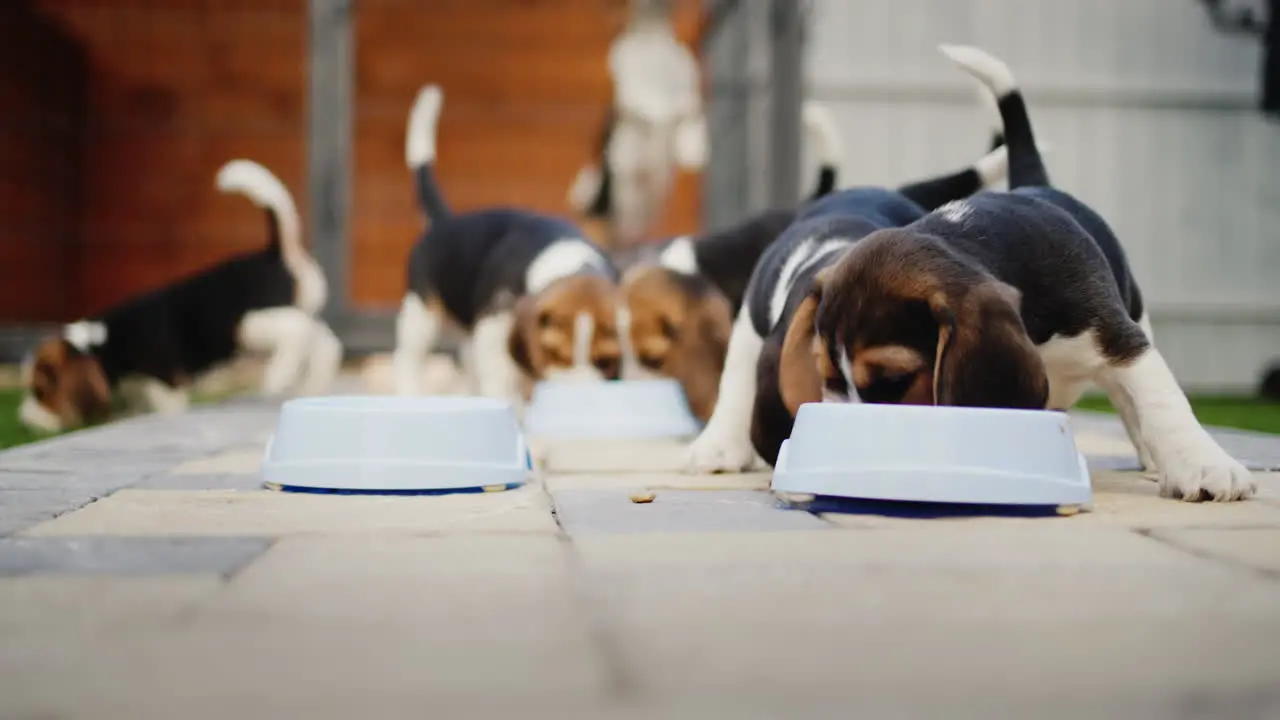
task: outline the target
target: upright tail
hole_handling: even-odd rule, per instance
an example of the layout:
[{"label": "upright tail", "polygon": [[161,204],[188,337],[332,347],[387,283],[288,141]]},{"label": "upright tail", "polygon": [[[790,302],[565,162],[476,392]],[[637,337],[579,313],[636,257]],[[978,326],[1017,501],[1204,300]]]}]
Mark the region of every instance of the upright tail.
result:
[{"label": "upright tail", "polygon": [[985,188],[989,188],[1005,178],[1009,170],[1007,147],[999,145],[978,160],[971,166],[955,173],[925,179],[900,187],[899,192],[928,211],[932,211],[947,203],[965,198]]},{"label": "upright tail", "polygon": [[807,133],[812,139],[815,149],[815,154],[819,164],[819,173],[817,185],[809,198],[811,202],[834,191],[838,185],[839,167],[842,150],[842,140],[833,117],[827,107],[812,101],[806,101],[802,107],[802,123]]},{"label": "upright tail", "polygon": [[286,267],[297,277],[312,261],[302,241],[300,217],[290,192],[280,180],[262,165],[246,159],[236,159],[225,164],[216,175],[216,186],[221,192],[242,194],[268,212],[271,246],[279,248]]},{"label": "upright tail", "polygon": [[1003,126],[1005,143],[1008,148],[1009,188],[1026,186],[1047,186],[1051,183],[1036,143],[1026,105],[1013,74],[1005,63],[974,46],[939,45],[939,50],[953,62],[984,85],[997,102]]},{"label": "upright tail", "polygon": [[419,204],[429,218],[438,219],[449,217],[451,211],[440,190],[434,175],[434,166],[436,151],[437,124],[443,102],[443,92],[437,85],[426,85],[419,92],[409,115],[405,149],[407,166],[414,173]]}]

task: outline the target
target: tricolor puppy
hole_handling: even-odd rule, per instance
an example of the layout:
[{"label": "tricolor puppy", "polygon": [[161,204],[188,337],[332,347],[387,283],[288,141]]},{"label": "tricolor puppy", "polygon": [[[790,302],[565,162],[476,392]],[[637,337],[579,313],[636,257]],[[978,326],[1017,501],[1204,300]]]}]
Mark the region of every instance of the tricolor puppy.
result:
[{"label": "tricolor puppy", "polygon": [[[756,260],[795,217],[795,208],[768,210],[728,229],[697,237],[682,236],[657,246],[645,246],[636,253],[622,279],[625,325],[622,329],[627,346],[623,368],[624,378],[669,377],[679,380],[694,414],[705,422],[713,409],[731,326]],[[814,144],[819,165],[817,183],[809,199],[815,201],[836,189],[841,148],[835,122],[826,108],[808,101],[803,108],[804,125]]]},{"label": "tricolor puppy", "polygon": [[835,261],[803,281],[804,293],[790,295],[786,332],[765,350],[753,423],[754,445],[771,460],[800,404],[828,399],[1057,410],[1071,408],[1091,381],[1099,383],[1116,406],[1145,467],[1158,477],[1162,495],[1187,500],[1237,500],[1255,492],[1255,481],[1247,469],[1226,453],[1197,422],[1183,393],[1152,340],[1142,298],[1117,238],[1100,216],[1070,194],[1051,188],[1015,78],[1003,63],[975,47],[942,46],[942,53],[985,84],[1000,103],[1010,164],[1009,193],[984,192],[946,206],[904,227],[879,230],[836,252]]},{"label": "tricolor puppy", "polygon": [[[769,210],[731,229],[696,238],[678,238],[661,247],[654,262],[637,264],[624,274],[623,285],[630,349],[623,373],[628,377],[663,376],[679,380],[695,414],[706,422],[715,407],[732,327],[732,317],[738,313],[758,260],[798,215],[825,215],[840,212],[845,202],[855,204],[847,211],[856,214],[867,197],[861,192],[830,194],[837,182],[838,135],[830,116],[818,105],[810,103],[805,106],[806,123],[816,140],[822,162],[818,187],[807,203],[798,209]],[[906,223],[928,210],[1003,180],[1007,170],[1005,149],[998,147],[968,169],[906,185],[897,191],[911,211],[891,221]]]},{"label": "tricolor puppy", "polygon": [[676,167],[695,171],[705,164],[708,144],[700,94],[700,72],[696,57],[676,36],[671,23],[669,3],[659,0],[630,0],[630,19],[625,29],[610,45],[608,64],[613,86],[613,103],[598,145],[595,164],[582,168],[568,193],[570,205],[587,217],[605,222],[608,247],[625,249],[639,243],[659,217],[671,188]]},{"label": "tricolor puppy", "polygon": [[264,249],[231,259],[191,277],[132,299],[97,316],[65,326],[60,335],[43,340],[34,350],[24,370],[28,392],[19,412],[23,424],[47,431],[68,429],[106,417],[121,382],[139,380],[148,409],[160,412],[182,411],[187,405],[187,388],[197,377],[233,359],[241,351],[270,354],[262,384],[263,392],[274,395],[296,389],[306,393],[322,392],[336,377],[343,349],[331,330],[316,317],[327,297],[327,285],[321,269],[302,244],[300,219],[288,189],[264,167],[247,160],[235,160],[222,167],[215,182],[222,192],[243,194],[268,211],[270,242]]},{"label": "tricolor puppy", "polygon": [[[907,193],[933,203],[943,196],[962,197],[1002,178],[1007,168],[1007,149],[999,146],[966,171],[907,186],[899,191],[872,187],[854,188],[829,195],[800,210],[795,220],[762,255],[753,272],[743,304],[732,329],[713,414],[686,456],[686,467],[693,472],[740,471],[752,465],[757,453],[772,465],[782,440],[788,437],[795,410],[784,404],[779,387],[790,387],[779,374],[778,361],[795,321],[804,326],[805,302],[816,279],[847,250],[875,231],[904,226],[926,216],[926,210]],[[852,372],[852,368],[837,367],[837,372]],[[818,400],[824,395],[820,382]]]},{"label": "tricolor puppy", "polygon": [[448,323],[470,335],[462,356],[478,393],[520,404],[527,381],[545,378],[617,379],[622,358],[617,333],[617,273],[609,259],[570,222],[522,210],[499,208],[452,214],[435,181],[436,127],[443,97],[440,88],[429,85],[419,92],[409,120],[405,159],[415,175],[420,204],[431,225],[412,250],[408,261],[408,289],[397,319],[394,365],[397,393],[418,394],[422,361]]}]

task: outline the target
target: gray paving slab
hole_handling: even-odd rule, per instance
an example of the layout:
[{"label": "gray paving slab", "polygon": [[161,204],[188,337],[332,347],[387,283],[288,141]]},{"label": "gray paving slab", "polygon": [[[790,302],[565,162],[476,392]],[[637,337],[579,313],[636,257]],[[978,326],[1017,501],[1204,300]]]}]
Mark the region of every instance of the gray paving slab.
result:
[{"label": "gray paving slab", "polygon": [[203,573],[232,574],[267,550],[273,542],[268,538],[234,537],[20,537],[0,538],[0,577],[41,574],[107,574],[122,575]]},{"label": "gray paving slab", "polygon": [[260,474],[232,473],[161,473],[143,479],[131,485],[133,489],[182,490],[219,490],[250,491],[263,490],[263,482]]},{"label": "gray paving slab", "polygon": [[57,488],[17,490],[0,490],[0,537],[24,530],[85,506],[97,500],[101,495],[77,489]]},{"label": "gray paving slab", "polygon": [[759,491],[723,491],[655,490],[653,502],[635,504],[626,490],[607,490],[570,489],[551,492],[557,519],[564,530],[571,535],[587,533],[659,533],[824,530],[830,526],[810,513],[782,508],[770,493]]},{"label": "gray paving slab", "polygon": [[[1259,471],[1280,471],[1280,436],[1226,428],[1208,427],[1210,433],[1225,450],[1252,470]],[[1072,411],[1072,424],[1078,429],[1107,435],[1119,439],[1127,440],[1127,433],[1116,415],[1083,411]],[[1136,456],[1128,459],[1137,466]]]}]

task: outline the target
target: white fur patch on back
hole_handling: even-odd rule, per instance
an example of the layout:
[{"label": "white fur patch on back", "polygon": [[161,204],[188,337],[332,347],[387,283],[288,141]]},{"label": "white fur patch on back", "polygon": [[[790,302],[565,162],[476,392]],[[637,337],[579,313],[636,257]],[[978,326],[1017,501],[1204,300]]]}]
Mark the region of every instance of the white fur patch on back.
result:
[{"label": "white fur patch on back", "polygon": [[785,261],[781,270],[769,304],[770,326],[776,325],[785,307],[786,300],[798,276],[813,265],[832,253],[843,249],[849,245],[849,241],[842,239],[828,239],[819,243],[811,238],[801,243]]},{"label": "white fur patch on back", "polygon": [[82,353],[90,353],[93,347],[100,346],[106,343],[108,336],[107,328],[103,323],[89,320],[81,320],[63,327],[63,338],[70,344]]},{"label": "white fur patch on back", "polygon": [[958,200],[949,202],[938,208],[936,212],[942,219],[955,224],[962,224],[972,214],[973,210],[972,206],[967,200]]},{"label": "white fur patch on back", "polygon": [[608,266],[599,250],[588,241],[577,238],[562,238],[549,245],[530,264],[525,273],[525,289],[527,293],[534,294],[541,292],[556,281],[574,274],[588,267],[603,270]]},{"label": "white fur patch on back", "polygon": [[688,275],[697,275],[699,270],[692,240],[687,234],[671,241],[662,251],[659,256],[659,264],[665,268]]}]

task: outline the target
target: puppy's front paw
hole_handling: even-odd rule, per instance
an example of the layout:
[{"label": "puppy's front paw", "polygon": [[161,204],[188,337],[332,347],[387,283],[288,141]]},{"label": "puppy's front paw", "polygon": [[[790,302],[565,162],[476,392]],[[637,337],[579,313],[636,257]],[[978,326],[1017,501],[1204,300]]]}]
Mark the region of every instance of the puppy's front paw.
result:
[{"label": "puppy's front paw", "polygon": [[1168,466],[1158,469],[1161,496],[1192,502],[1211,500],[1221,502],[1240,500],[1252,496],[1256,491],[1256,480],[1247,468],[1213,443],[1195,451],[1179,455]]},{"label": "puppy's front paw", "polygon": [[756,459],[755,451],[748,437],[734,437],[728,433],[718,432],[708,427],[687,449],[684,461],[684,467],[687,473],[696,474],[731,472],[740,472],[750,467]]}]

